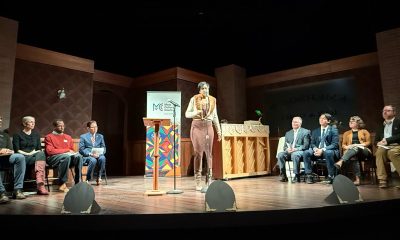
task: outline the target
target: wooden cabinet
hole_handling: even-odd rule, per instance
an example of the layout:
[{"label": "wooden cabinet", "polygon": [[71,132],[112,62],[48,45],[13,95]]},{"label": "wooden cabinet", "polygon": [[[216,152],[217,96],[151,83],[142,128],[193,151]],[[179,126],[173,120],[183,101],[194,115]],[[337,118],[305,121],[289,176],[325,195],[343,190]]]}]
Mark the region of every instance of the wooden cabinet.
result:
[{"label": "wooden cabinet", "polygon": [[214,141],[213,152],[213,176],[217,179],[227,179],[260,175],[271,174],[270,158],[269,135],[269,126],[265,125],[233,124],[221,124],[222,132],[222,142]]}]

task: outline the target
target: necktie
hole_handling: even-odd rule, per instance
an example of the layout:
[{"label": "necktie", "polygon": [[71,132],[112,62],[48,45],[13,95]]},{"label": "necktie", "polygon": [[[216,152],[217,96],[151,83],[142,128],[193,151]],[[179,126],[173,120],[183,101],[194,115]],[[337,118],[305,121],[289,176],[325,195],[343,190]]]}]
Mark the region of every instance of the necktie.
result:
[{"label": "necktie", "polygon": [[92,144],[94,147],[95,141],[95,136],[93,135],[92,134],[91,139]]},{"label": "necktie", "polygon": [[325,130],[327,129],[323,129],[322,132],[320,144],[319,148],[323,148],[324,147],[325,139]]},{"label": "necktie", "polygon": [[299,130],[295,131],[294,132],[294,139],[292,144],[292,148],[295,148],[296,144],[297,137],[298,131]]}]

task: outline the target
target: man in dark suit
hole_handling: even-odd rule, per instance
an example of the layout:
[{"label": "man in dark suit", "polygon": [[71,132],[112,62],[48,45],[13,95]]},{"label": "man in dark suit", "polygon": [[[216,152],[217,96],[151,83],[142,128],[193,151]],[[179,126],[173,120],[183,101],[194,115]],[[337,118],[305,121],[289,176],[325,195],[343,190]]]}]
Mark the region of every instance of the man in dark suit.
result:
[{"label": "man in dark suit", "polygon": [[300,182],[299,167],[300,160],[303,155],[303,151],[309,148],[310,138],[310,131],[307,129],[301,127],[302,121],[302,117],[294,117],[292,120],[292,130],[286,132],[285,137],[285,143],[283,152],[278,153],[278,162],[280,169],[280,175],[281,177],[280,181],[285,182],[287,181],[286,169],[285,168],[285,161],[290,158],[293,163],[293,167],[294,177],[292,180],[293,183]]},{"label": "man in dark suit", "polygon": [[[386,105],[383,109],[382,114],[384,121],[382,125],[376,131],[375,141],[377,144],[376,157],[377,175],[379,182],[379,188],[388,188],[387,179],[387,174],[385,164],[389,159],[396,169],[396,170],[400,175],[400,119],[395,119],[395,107],[391,105]],[[400,188],[400,185],[395,187]]]},{"label": "man in dark suit", "polygon": [[[105,159],[106,147],[103,134],[97,133],[98,129],[97,122],[92,120],[87,123],[88,132],[80,136],[79,149],[80,154],[83,155],[83,163],[88,163],[87,177],[86,181],[90,181],[92,173],[97,163],[100,166],[98,167],[99,171],[96,180],[96,184],[100,185],[101,181],[101,177],[105,170],[106,158]],[[95,151],[96,149],[101,152]]]},{"label": "man in dark suit", "polygon": [[336,169],[334,166],[335,160],[340,158],[339,145],[339,135],[338,130],[335,126],[331,126],[332,118],[331,114],[327,113],[320,114],[319,121],[320,127],[312,131],[311,136],[311,140],[310,149],[304,151],[303,157],[305,166],[305,174],[310,175],[312,171],[311,159],[325,159],[328,171],[328,175],[326,183],[332,183],[334,178],[336,174]]}]

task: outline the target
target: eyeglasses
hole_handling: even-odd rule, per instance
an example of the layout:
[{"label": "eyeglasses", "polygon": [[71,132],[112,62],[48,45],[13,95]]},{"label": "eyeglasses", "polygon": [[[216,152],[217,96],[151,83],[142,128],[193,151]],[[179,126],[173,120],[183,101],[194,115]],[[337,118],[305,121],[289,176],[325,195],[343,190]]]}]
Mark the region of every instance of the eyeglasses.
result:
[{"label": "eyeglasses", "polygon": [[387,110],[382,110],[382,112],[389,112],[394,110],[391,109],[389,110],[385,109]]}]

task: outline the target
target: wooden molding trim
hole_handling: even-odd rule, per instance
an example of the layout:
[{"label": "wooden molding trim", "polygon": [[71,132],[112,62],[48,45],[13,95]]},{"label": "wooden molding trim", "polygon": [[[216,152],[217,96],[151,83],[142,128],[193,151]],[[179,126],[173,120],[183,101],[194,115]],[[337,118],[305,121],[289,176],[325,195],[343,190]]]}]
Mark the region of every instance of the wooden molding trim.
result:
[{"label": "wooden molding trim", "polygon": [[200,73],[190,70],[179,67],[177,67],[177,78],[181,80],[197,83],[204,81],[212,85],[216,85],[216,78],[202,73]]},{"label": "wooden molding trim", "polygon": [[94,61],[92,60],[77,57],[65,54],[52,51],[30,46],[23,44],[17,44],[16,58],[33,62],[36,62],[65,68],[75,70],[91,73],[94,73]]},{"label": "wooden molding trim", "polygon": [[378,56],[376,52],[372,52],[374,53],[369,53],[346,58],[306,66],[282,71],[251,77],[247,79],[247,88],[266,85],[287,81],[308,77],[316,76],[331,73],[354,69],[362,68],[366,67],[379,65]]},{"label": "wooden molding trim", "polygon": [[167,81],[174,80],[178,79],[197,83],[202,81],[206,81],[212,84],[216,84],[216,78],[204,74],[189,70],[179,67],[171,68],[150,74],[149,74],[135,78],[134,79],[130,87],[141,87],[155,84]]},{"label": "wooden molding trim", "polygon": [[114,85],[125,87],[130,87],[133,81],[133,78],[107,72],[94,69],[93,81],[101,82]]},{"label": "wooden molding trim", "polygon": [[131,85],[131,87],[141,87],[158,83],[168,81],[175,79],[176,79],[177,74],[176,73],[176,68],[174,67],[175,68],[171,68],[157,72],[145,75],[135,78],[134,79]]}]

